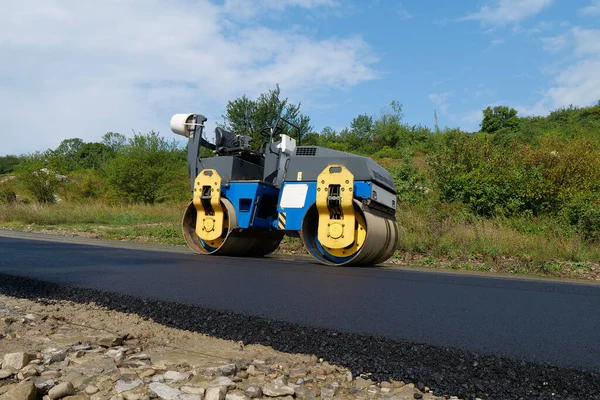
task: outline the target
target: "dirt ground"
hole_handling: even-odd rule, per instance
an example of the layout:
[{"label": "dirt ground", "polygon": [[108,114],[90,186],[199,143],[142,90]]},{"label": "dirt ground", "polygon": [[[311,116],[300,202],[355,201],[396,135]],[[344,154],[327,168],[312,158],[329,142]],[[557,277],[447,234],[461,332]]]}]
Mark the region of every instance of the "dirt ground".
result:
[{"label": "dirt ground", "polygon": [[[215,338],[193,332],[173,329],[135,315],[110,311],[92,304],[79,304],[63,301],[32,301],[0,295],[0,359],[3,363],[0,373],[0,399],[36,398],[78,400],[148,400],[156,397],[171,400],[235,400],[261,397],[309,399],[318,397],[348,399],[442,399],[428,392],[428,387],[415,388],[413,384],[395,381],[375,383],[365,377],[355,377],[346,369],[310,355],[281,353],[265,346],[255,345],[244,346],[240,343]],[[34,386],[32,397],[24,397],[18,392]]]}]

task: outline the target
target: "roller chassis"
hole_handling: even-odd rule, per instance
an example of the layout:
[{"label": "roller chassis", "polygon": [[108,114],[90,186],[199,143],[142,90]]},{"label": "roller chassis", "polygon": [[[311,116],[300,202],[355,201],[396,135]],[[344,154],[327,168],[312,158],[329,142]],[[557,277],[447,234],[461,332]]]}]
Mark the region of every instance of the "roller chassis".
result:
[{"label": "roller chassis", "polygon": [[[315,146],[296,146],[296,141],[286,135],[277,135],[279,122],[267,132],[262,154],[252,151],[248,146],[249,138],[237,136],[222,130],[216,131],[216,144],[207,143],[202,137],[206,117],[196,114],[176,114],[171,121],[171,128],[176,133],[188,137],[188,163],[192,200],[186,209],[182,224],[184,238],[191,249],[200,254],[257,257],[264,256],[276,250],[285,235],[300,237],[308,251],[318,262],[329,265],[373,265],[386,261],[395,251],[398,238],[398,227],[395,220],[396,192],[393,180],[388,172],[369,158]],[[198,158],[201,145],[215,151],[215,157]],[[225,140],[230,145],[221,146]]]}]

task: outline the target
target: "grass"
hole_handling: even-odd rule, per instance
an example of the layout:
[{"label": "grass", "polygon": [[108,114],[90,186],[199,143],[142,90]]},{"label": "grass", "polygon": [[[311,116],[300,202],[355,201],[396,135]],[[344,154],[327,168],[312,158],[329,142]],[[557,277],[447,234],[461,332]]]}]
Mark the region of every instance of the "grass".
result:
[{"label": "grass", "polygon": [[185,245],[181,233],[180,223],[185,205],[141,205],[113,206],[96,203],[83,204],[62,202],[54,205],[26,204],[0,205],[0,225],[7,229],[37,231],[99,238]]},{"label": "grass", "polygon": [[600,278],[598,263],[600,259],[600,243],[586,241],[573,227],[566,227],[558,221],[551,218],[481,218],[464,211],[457,206],[427,204],[418,206],[403,206],[398,212],[400,231],[398,258],[400,263],[413,264],[429,267],[502,272],[521,274],[580,277],[594,279]]},{"label": "grass", "polygon": [[[572,229],[563,227],[559,222],[551,219],[520,218],[512,219],[487,219],[474,216],[458,206],[426,204],[417,206],[401,206],[397,215],[400,227],[399,250],[390,261],[397,264],[474,271],[596,279],[600,279],[600,244],[586,242]],[[0,205],[0,228],[110,239],[185,245],[180,230],[181,217],[185,208],[185,204],[135,205],[116,206],[97,203],[74,203],[63,202],[53,205],[25,204]],[[280,248],[281,253],[306,254],[298,238],[286,238]]]}]

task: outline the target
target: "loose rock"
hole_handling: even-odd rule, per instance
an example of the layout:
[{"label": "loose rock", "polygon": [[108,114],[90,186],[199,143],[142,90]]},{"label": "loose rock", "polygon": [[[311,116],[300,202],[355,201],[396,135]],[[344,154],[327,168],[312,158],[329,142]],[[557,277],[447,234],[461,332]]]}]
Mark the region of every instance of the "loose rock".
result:
[{"label": "loose rock", "polygon": [[72,347],[72,349],[70,349],[74,352],[85,351],[91,350],[93,348],[89,345],[79,345]]},{"label": "loose rock", "polygon": [[162,383],[154,382],[149,385],[150,389],[160,397],[165,400],[172,400],[178,397],[182,393],[178,390],[170,387]]},{"label": "loose rock", "polygon": [[32,365],[27,365],[29,366],[25,366],[17,375],[18,380],[24,380],[31,377],[38,376],[39,374],[38,370]]},{"label": "loose rock", "polygon": [[3,369],[10,369],[19,370],[23,368],[31,361],[35,359],[35,355],[29,353],[20,352],[16,353],[10,353],[5,355],[3,361]]},{"label": "loose rock", "polygon": [[210,385],[215,386],[223,386],[228,388],[229,389],[234,389],[236,388],[236,384],[229,378],[224,376],[220,376],[215,379],[211,382],[210,381]]},{"label": "loose rock", "polygon": [[367,380],[361,377],[357,377],[354,383],[354,385],[355,387],[362,390],[366,389],[370,386],[374,384],[373,383],[371,380]]},{"label": "loose rock", "polygon": [[263,396],[262,388],[254,386],[249,386],[245,391],[246,396],[250,398],[259,398]]},{"label": "loose rock", "polygon": [[249,399],[245,396],[236,394],[227,394],[225,398],[225,400],[245,400]]},{"label": "loose rock", "polygon": [[52,379],[56,379],[61,377],[62,375],[63,374],[59,371],[53,370],[46,370],[48,371],[44,371],[39,375],[43,378]]},{"label": "loose rock", "polygon": [[211,367],[203,369],[203,373],[209,376],[231,376],[235,375],[238,371],[237,365],[233,364],[227,364],[221,366],[215,367]]},{"label": "loose rock", "polygon": [[50,348],[42,350],[42,355],[45,364],[50,364],[58,362],[65,360],[66,356],[67,356],[67,352],[64,350],[53,348]]},{"label": "loose rock", "polygon": [[218,386],[220,387],[211,387],[206,390],[204,400],[225,400],[225,396],[227,391],[226,387],[222,386]]},{"label": "loose rock", "polygon": [[123,360],[125,357],[125,353],[123,350],[113,349],[109,349],[105,354],[109,357],[116,360]]},{"label": "loose rock", "polygon": [[32,381],[25,381],[20,383],[12,389],[6,393],[0,396],[0,400],[35,400],[37,395],[37,390]]},{"label": "loose rock", "polygon": [[98,341],[97,343],[101,346],[109,348],[110,347],[120,346],[123,342],[121,337],[114,335],[106,335],[108,336],[101,337]]},{"label": "loose rock", "polygon": [[182,394],[178,396],[176,400],[202,400],[202,397],[198,395],[190,394]]},{"label": "loose rock", "polygon": [[324,387],[322,388],[321,389],[321,397],[324,398],[332,398],[334,397],[336,393],[336,388]]},{"label": "loose rock", "polygon": [[262,387],[263,394],[269,397],[279,397],[289,395],[294,395],[295,392],[294,389],[286,385],[279,384],[279,383],[272,382],[268,383]]},{"label": "loose rock", "polygon": [[86,394],[91,395],[95,394],[99,392],[99,388],[93,385],[88,385],[84,390]]},{"label": "loose rock", "polygon": [[68,396],[68,395],[72,394],[74,390],[74,386],[71,382],[67,381],[68,382],[63,382],[55,386],[51,389],[49,390],[48,395],[51,400],[57,399]]},{"label": "loose rock", "polygon": [[[127,392],[122,394],[125,400],[149,400],[149,396],[147,394],[141,393]],[[181,395],[179,397],[178,395],[178,400],[183,400],[179,398],[182,396]],[[191,399],[185,399],[188,400],[193,400]]]},{"label": "loose rock", "polygon": [[180,389],[182,393],[187,394],[196,395],[202,397],[203,397],[205,393],[205,389],[204,388],[196,387],[184,386]]},{"label": "loose rock", "polygon": [[168,371],[163,374],[165,379],[174,382],[178,382],[186,380],[190,378],[191,374],[190,372],[185,373],[181,373],[176,371]]},{"label": "loose rock", "polygon": [[119,380],[116,382],[115,389],[118,394],[131,390],[137,387],[143,386],[144,382],[138,379],[130,382],[127,382],[123,380]]},{"label": "loose rock", "polygon": [[9,378],[10,377],[14,375],[14,373],[12,370],[6,369],[0,369],[0,380]]},{"label": "loose rock", "polygon": [[153,369],[147,369],[137,375],[142,379],[150,378],[156,374],[156,371]]},{"label": "loose rock", "polygon": [[38,378],[37,382],[34,379],[34,383],[39,392],[45,394],[57,384],[56,380],[51,379],[43,380],[43,378]]}]

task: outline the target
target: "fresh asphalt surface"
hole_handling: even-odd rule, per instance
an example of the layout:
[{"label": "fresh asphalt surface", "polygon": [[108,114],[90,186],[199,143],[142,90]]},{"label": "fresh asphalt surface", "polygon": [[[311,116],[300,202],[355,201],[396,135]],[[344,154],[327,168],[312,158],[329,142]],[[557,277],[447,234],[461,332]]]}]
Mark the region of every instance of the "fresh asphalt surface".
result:
[{"label": "fresh asphalt surface", "polygon": [[180,251],[156,250],[149,251],[120,244],[114,247],[46,240],[17,238],[0,231],[0,273],[166,301],[174,301],[212,309],[224,310],[341,331],[378,335],[390,338],[516,358],[529,361],[600,371],[600,284],[521,279],[390,268],[327,267],[305,261],[282,259],[254,259],[202,256]]}]

